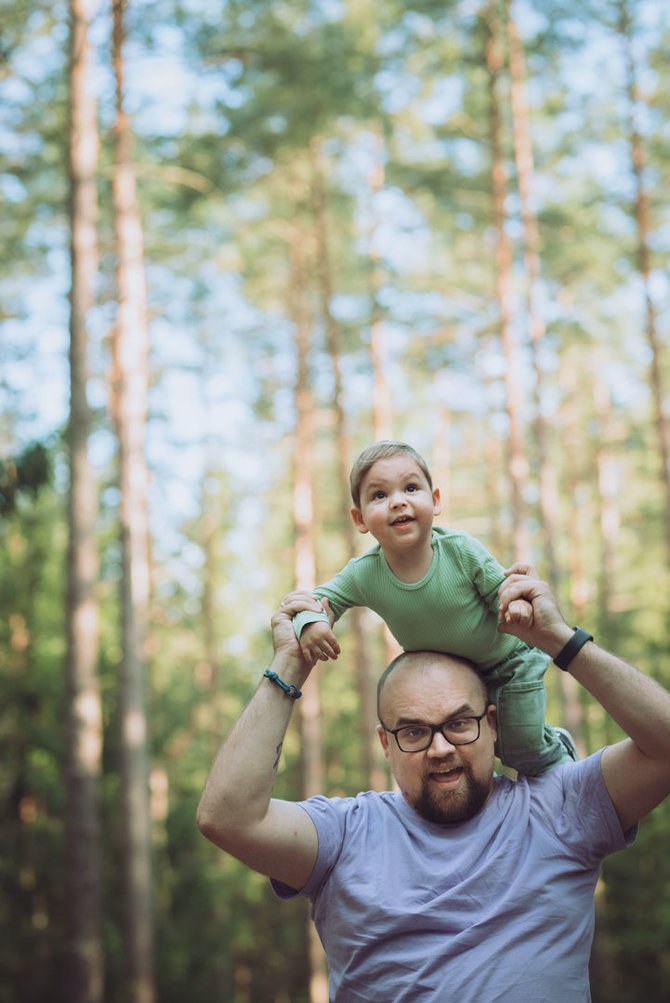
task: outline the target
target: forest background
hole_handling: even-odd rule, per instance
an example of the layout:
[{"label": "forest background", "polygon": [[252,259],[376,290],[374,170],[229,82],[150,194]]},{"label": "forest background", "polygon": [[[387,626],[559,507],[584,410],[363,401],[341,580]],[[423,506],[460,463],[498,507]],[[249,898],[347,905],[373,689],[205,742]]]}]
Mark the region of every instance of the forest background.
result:
[{"label": "forest background", "polygon": [[[404,438],[426,455],[445,501],[439,521],[477,535],[503,564],[529,557],[554,585],[570,620],[669,686],[670,466],[667,438],[670,216],[670,8],[661,0],[245,0],[70,0],[3,0],[0,30],[0,185],[3,201],[0,288],[1,712],[0,1001],[324,1001],[325,968],[302,902],[279,904],[262,879],[206,844],[195,828],[196,803],[218,743],[253,691],[270,658],[269,617],[286,590],[324,580],[368,542],[351,533],[345,475],[356,452],[375,438]],[[281,796],[351,793],[391,782],[375,743],[372,686],[392,646],[374,615],[349,613],[338,629],[344,653],[312,678],[286,743],[277,789]],[[598,892],[591,982],[595,1003],[665,1002],[670,982],[670,805],[643,821],[635,850],[607,860]],[[591,701],[549,670],[548,718],[571,727],[584,754],[619,736]]]}]

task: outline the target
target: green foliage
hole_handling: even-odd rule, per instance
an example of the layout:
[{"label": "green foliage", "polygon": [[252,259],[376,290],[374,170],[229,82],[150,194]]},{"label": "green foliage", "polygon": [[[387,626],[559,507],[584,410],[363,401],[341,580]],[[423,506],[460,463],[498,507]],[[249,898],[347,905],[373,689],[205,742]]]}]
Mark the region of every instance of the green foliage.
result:
[{"label": "green foliage", "polygon": [[[197,801],[218,744],[248,699],[270,657],[268,615],[293,582],[294,300],[300,292],[311,337],[318,579],[328,578],[347,559],[336,457],[333,378],[318,265],[317,162],[325,194],[331,312],[341,337],[342,401],[352,454],[372,438],[371,324],[382,326],[382,374],[393,407],[393,434],[413,441],[435,464],[448,522],[476,534],[505,562],[513,557],[506,456],[507,420],[493,260],[487,82],[479,7],[434,0],[274,0],[166,3],[141,0],[129,5],[128,79],[153,324],[153,378],[149,439],[154,577],[149,649],[158,999],[296,1003],[307,1000],[306,910],[303,902],[279,903],[266,881],[207,845],[194,826]],[[617,4],[602,0],[513,3],[526,45],[541,261],[540,299],[548,333],[540,348],[551,465],[558,492],[556,539],[562,602],[606,645],[669,685],[668,563],[664,545],[664,503],[650,397],[644,299],[637,275],[634,203]],[[67,16],[64,4],[5,2],[0,60],[0,166],[4,207],[0,309],[8,366],[0,388],[1,420],[7,443],[0,466],[0,685],[0,791],[6,823],[0,834],[0,1003],[32,1003],[55,994],[63,952],[63,693],[66,469],[34,421],[64,371],[67,264],[65,144]],[[101,468],[100,678],[105,728],[103,799],[104,933],[107,1001],[125,1001],[117,689],[119,643],[117,505],[103,377],[108,365],[104,338],[113,322],[109,181],[112,169],[112,90],[107,52],[109,13],[103,6],[95,23],[102,127],[100,307],[93,318],[91,399],[100,419],[93,442]],[[667,803],[642,823],[637,848],[607,860],[599,902],[594,1000],[603,1003],[666,999],[670,918],[665,846],[670,825]],[[667,64],[668,18],[656,0],[641,0],[634,8],[644,108],[639,109],[647,162],[653,289],[667,389],[667,212],[670,81]],[[364,784],[352,630],[345,618],[339,629],[343,655],[318,670],[327,794],[351,794]],[[510,188],[507,227],[513,246],[514,332],[521,346],[522,408],[530,470],[526,502],[534,555],[543,572],[533,380],[524,300],[526,276],[506,74],[502,75],[504,153]],[[290,729],[276,786],[279,796],[300,796],[300,738]],[[580,696],[589,750],[621,737],[589,697]],[[614,472],[618,531],[606,541],[601,470],[605,453]],[[550,718],[560,724],[558,680],[548,676]],[[384,664],[383,640],[377,630],[368,641],[371,664]],[[37,366],[57,337],[56,364]],[[596,401],[598,380],[610,391],[607,409]]]},{"label": "green foliage", "polygon": [[40,443],[35,443],[25,448],[16,459],[0,460],[0,513],[5,516],[12,511],[17,503],[17,496],[21,494],[35,497],[41,488],[50,481],[50,469],[48,456],[46,448]]}]

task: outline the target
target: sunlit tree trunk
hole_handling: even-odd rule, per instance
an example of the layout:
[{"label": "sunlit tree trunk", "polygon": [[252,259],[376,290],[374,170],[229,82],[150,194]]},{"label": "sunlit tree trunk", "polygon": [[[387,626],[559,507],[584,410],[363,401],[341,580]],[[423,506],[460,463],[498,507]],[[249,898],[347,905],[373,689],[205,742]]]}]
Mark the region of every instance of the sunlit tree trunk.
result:
[{"label": "sunlit tree trunk", "polygon": [[594,356],[593,369],[595,376],[593,387],[594,409],[598,424],[598,431],[596,447],[596,464],[600,507],[599,520],[600,524],[601,556],[599,599],[601,623],[607,627],[608,644],[616,650],[616,638],[611,635],[616,628],[615,601],[614,590],[618,581],[616,556],[620,522],[619,506],[618,502],[620,489],[617,473],[617,461],[613,446],[613,422],[611,410],[611,398],[609,386],[597,375],[601,369],[600,360]]},{"label": "sunlit tree trunk", "polygon": [[506,363],[505,374],[509,428],[509,472],[511,485],[514,553],[515,559],[529,559],[530,549],[525,518],[524,490],[528,477],[528,465],[523,438],[522,401],[518,349],[512,326],[512,248],[505,229],[507,185],[507,174],[502,146],[502,125],[499,93],[499,79],[503,64],[501,41],[501,25],[496,10],[497,4],[493,0],[484,11],[483,21],[486,35],[485,56],[489,79],[489,136],[491,152],[491,177],[495,239],[496,296],[499,310],[500,334]]},{"label": "sunlit tree trunk", "polygon": [[633,48],[633,28],[630,7],[627,0],[619,0],[619,28],[624,46],[626,62],[629,129],[632,169],[635,181],[635,215],[637,231],[637,259],[644,290],[646,329],[651,354],[650,380],[664,496],[664,517],[667,555],[670,563],[670,440],[665,402],[665,392],[661,359],[661,348],[650,282],[651,271],[649,229],[649,201],[645,180],[646,152],[638,121],[641,100],[637,82],[637,74]]},{"label": "sunlit tree trunk", "polygon": [[[350,515],[351,501],[349,487],[349,472],[352,459],[343,398],[343,385],[341,363],[341,330],[331,310],[332,289],[329,223],[326,201],[324,174],[318,142],[314,142],[311,149],[312,167],[312,202],[314,215],[316,242],[316,269],[321,311],[325,326],[326,343],[332,366],[334,382],[333,401],[335,424],[338,484],[341,494],[341,519],[348,560],[356,556],[357,533]],[[384,776],[376,768],[375,698],[373,681],[369,667],[363,609],[355,606],[348,614],[352,629],[355,673],[359,700],[359,746],[361,750],[361,764],[367,786],[373,788],[384,785]]]},{"label": "sunlit tree trunk", "polygon": [[393,439],[393,413],[391,399],[385,374],[385,358],[383,312],[379,300],[379,290],[382,282],[381,267],[382,254],[379,247],[378,230],[376,219],[376,197],[383,191],[385,180],[384,155],[384,142],[380,131],[376,137],[376,147],[377,157],[368,178],[372,216],[369,240],[371,273],[371,301],[370,352],[373,386],[373,441]]},{"label": "sunlit tree trunk", "polygon": [[[296,340],[297,370],[295,391],[296,428],[295,432],[293,506],[295,533],[295,582],[297,588],[310,591],[315,587],[315,557],[313,495],[313,443],[314,403],[311,389],[308,359],[310,344],[310,327],[305,290],[304,240],[301,231],[296,233],[290,245],[291,278],[289,292],[289,315],[294,324]],[[321,738],[321,711],[318,682],[320,669],[317,665],[298,703],[301,737],[303,798],[325,793],[325,782]],[[328,1003],[328,976],[324,952],[312,922],[308,919],[308,932],[311,1003]]]},{"label": "sunlit tree trunk", "polygon": [[99,650],[97,597],[98,559],[96,539],[97,487],[87,451],[92,420],[87,401],[88,361],[88,314],[94,302],[94,283],[97,270],[97,200],[95,179],[98,151],[96,108],[92,78],[93,60],[88,31],[96,4],[82,0],[70,0],[69,170],[71,247],[70,338],[70,414],[68,430],[70,485],[68,500],[69,541],[67,567],[67,649],[65,665],[66,697],[66,841],[65,904],[67,912],[67,935],[66,998],[73,1003],[95,1003],[103,999],[103,954],[100,923],[101,884],[100,863],[100,790],[102,741],[102,715],[97,671]]},{"label": "sunlit tree trunk", "polygon": [[[561,419],[561,430],[566,460],[565,471],[565,487],[568,509],[571,514],[567,531],[567,561],[569,570],[570,592],[569,597],[576,624],[585,622],[589,593],[583,542],[592,530],[588,520],[587,487],[581,470],[572,458],[583,456],[583,431],[576,405],[581,391],[576,374],[569,360],[563,356],[560,377],[560,382],[564,397]],[[584,716],[581,708],[578,683],[568,672],[553,673],[554,680],[558,677],[565,724],[572,734],[581,757],[587,754]]]},{"label": "sunlit tree trunk", "polygon": [[150,564],[147,508],[148,470],[145,455],[145,440],[148,403],[148,365],[149,347],[144,266],[143,238],[137,203],[135,178],[130,155],[130,128],[124,106],[123,19],[125,0],[113,0],[113,61],[116,84],[115,166],[113,188],[113,203],[117,257],[118,314],[113,342],[114,364],[114,412],[118,436],[122,564],[122,659],[119,698],[121,721],[121,757],[125,886],[125,948],[127,971],[127,998],[134,1003],[150,1003],[154,1000],[152,878],[148,770],[148,734],[146,704],[146,658],[145,645],[150,589]]},{"label": "sunlit tree trunk", "polygon": [[558,490],[554,469],[549,457],[548,438],[549,427],[543,412],[544,398],[544,377],[541,358],[541,348],[546,331],[543,313],[539,300],[539,287],[541,267],[538,220],[533,194],[534,178],[534,163],[527,96],[525,52],[512,11],[512,0],[506,0],[507,26],[510,78],[510,92],[516,168],[522,217],[524,256],[526,275],[526,306],[534,373],[535,432],[537,448],[541,532],[548,579],[555,591],[559,586],[559,568],[554,544],[558,534],[559,510]]},{"label": "sunlit tree trunk", "polygon": [[452,461],[450,440],[452,420],[452,413],[449,401],[448,384],[444,372],[437,372],[434,377],[435,397],[437,404],[436,429],[434,443],[432,468],[434,485],[440,489],[441,506],[440,521],[445,525],[449,525],[451,498],[451,467]]}]

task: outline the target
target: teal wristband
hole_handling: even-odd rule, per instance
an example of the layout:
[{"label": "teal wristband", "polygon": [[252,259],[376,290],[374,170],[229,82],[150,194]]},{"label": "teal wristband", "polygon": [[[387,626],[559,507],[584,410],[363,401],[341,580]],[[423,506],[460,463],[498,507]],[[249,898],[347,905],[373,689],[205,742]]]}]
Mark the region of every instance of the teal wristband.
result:
[{"label": "teal wristband", "polygon": [[567,671],[570,663],[585,644],[589,641],[593,641],[593,636],[583,629],[579,627],[573,627],[574,634],[553,660],[556,665],[563,671]]},{"label": "teal wristband", "polygon": [[268,678],[286,693],[286,695],[296,700],[302,696],[302,692],[296,688],[293,684],[288,684],[281,680],[275,672],[268,669],[264,673],[264,678]]}]

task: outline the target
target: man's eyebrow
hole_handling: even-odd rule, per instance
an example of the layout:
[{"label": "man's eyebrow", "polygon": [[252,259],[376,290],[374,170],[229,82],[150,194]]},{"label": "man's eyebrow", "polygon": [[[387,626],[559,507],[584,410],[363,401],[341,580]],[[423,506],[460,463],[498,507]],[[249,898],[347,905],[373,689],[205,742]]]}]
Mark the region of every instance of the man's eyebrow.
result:
[{"label": "man's eyebrow", "polygon": [[[473,708],[469,703],[465,703],[458,708],[453,710],[444,721],[448,721],[461,716],[466,715],[476,716]],[[399,727],[410,724],[424,725],[430,723],[418,718],[412,717],[399,717],[396,722],[396,727]]]}]

